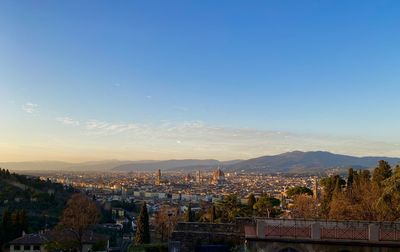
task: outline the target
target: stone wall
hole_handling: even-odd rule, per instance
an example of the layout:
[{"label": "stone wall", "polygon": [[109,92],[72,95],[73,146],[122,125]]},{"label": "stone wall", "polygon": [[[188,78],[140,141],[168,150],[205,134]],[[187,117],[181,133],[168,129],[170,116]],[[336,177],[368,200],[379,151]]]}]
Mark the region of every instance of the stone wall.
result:
[{"label": "stone wall", "polygon": [[233,247],[244,243],[244,238],[243,225],[241,221],[236,222],[238,223],[227,223],[221,224],[209,223],[187,222],[182,222],[178,223],[172,235],[171,240],[171,244],[170,251],[181,252],[191,251],[195,251],[196,247],[203,245],[210,245],[212,244],[217,245],[221,244],[226,245]]},{"label": "stone wall", "polygon": [[381,245],[365,244],[358,244],[356,243],[352,244],[348,243],[344,244],[336,243],[329,243],[325,242],[321,243],[313,243],[309,241],[297,242],[293,242],[293,240],[281,241],[246,239],[246,252],[279,252],[283,251],[300,252],[394,252],[399,251],[399,247],[393,246],[389,247],[385,247]]},{"label": "stone wall", "polygon": [[169,251],[178,252],[194,251],[203,245],[226,245],[230,247],[234,247],[236,251],[279,252],[283,251],[302,252],[389,252],[400,251],[400,223],[383,223],[348,221],[335,221],[268,219],[238,218],[235,223],[228,223],[218,224],[210,223],[182,222],[177,224],[176,228],[172,234]]}]

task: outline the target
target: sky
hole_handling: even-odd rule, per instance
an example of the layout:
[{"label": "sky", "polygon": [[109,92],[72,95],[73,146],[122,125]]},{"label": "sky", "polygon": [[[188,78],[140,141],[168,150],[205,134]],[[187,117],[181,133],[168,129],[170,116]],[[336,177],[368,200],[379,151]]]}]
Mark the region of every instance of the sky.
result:
[{"label": "sky", "polygon": [[400,92],[400,1],[231,1],[202,0],[198,1],[105,1],[99,0],[77,1],[20,1],[0,0],[0,161],[59,160],[75,162],[110,159],[132,160],[200,158],[204,159],[213,158],[222,160],[243,159],[297,150],[307,151],[320,150],[360,156],[373,155],[400,156],[400,106],[398,100]]}]

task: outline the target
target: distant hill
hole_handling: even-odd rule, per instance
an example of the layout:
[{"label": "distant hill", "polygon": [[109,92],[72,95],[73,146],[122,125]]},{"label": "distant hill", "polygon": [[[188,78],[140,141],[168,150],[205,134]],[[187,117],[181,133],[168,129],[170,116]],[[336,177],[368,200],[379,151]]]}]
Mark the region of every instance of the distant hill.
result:
[{"label": "distant hill", "polygon": [[9,169],[11,171],[107,171],[113,169],[114,167],[133,162],[131,161],[107,160],[103,161],[94,161],[77,163],[73,163],[54,161],[43,161],[21,162],[4,162],[0,163],[1,168]]},{"label": "distant hill", "polygon": [[52,226],[56,225],[69,197],[74,193],[74,189],[69,187],[67,188],[60,184],[42,180],[36,177],[21,175],[14,173],[7,173],[4,169],[0,169],[0,215],[2,215],[5,209],[9,209],[10,211],[19,210],[24,210],[28,216],[29,226],[27,231],[36,232],[43,230],[46,224]]},{"label": "distant hill", "polygon": [[224,162],[212,159],[206,160],[188,159],[183,160],[170,160],[154,162],[146,163],[132,163],[119,166],[112,169],[115,171],[156,171],[157,169],[173,171],[191,171],[200,169],[205,170],[212,169],[219,165],[224,165]]},{"label": "distant hill", "polygon": [[227,170],[241,172],[239,171],[254,172],[264,172],[273,173],[277,172],[292,173],[307,173],[325,171],[331,169],[342,169],[351,167],[356,168],[371,168],[376,166],[379,160],[385,160],[394,166],[400,162],[400,158],[380,157],[357,157],[345,155],[335,154],[329,152],[319,151],[308,152],[294,151],[272,156],[264,156],[243,161],[226,167]]},{"label": "distant hill", "polygon": [[107,171],[117,171],[121,172],[138,171],[155,171],[158,169],[172,171],[190,171],[214,169],[216,166],[220,165],[224,166],[234,164],[243,160],[221,161],[211,159],[209,160],[185,159],[187,160],[176,160],[156,161],[152,160],[136,161],[122,161],[116,160],[94,161],[77,163],[73,163],[54,161],[43,161],[21,162],[0,162],[0,168],[8,169],[11,171],[23,172],[27,173],[34,171],[82,171],[91,172],[100,171],[98,172]]},{"label": "distant hill", "polygon": [[264,156],[247,160],[242,160],[220,161],[213,159],[207,159],[203,160],[197,159],[169,160],[123,161],[115,160],[95,161],[91,162],[73,163],[52,161],[32,162],[16,162],[0,163],[0,167],[16,171],[85,171],[89,172],[101,171],[129,172],[132,171],[144,171],[153,172],[159,169],[166,171],[192,172],[197,170],[208,171],[214,169],[218,166],[222,166],[223,170],[238,172],[251,172],[274,173],[278,172],[287,173],[309,173],[324,172],[330,170],[343,170],[350,167],[357,168],[371,168],[376,166],[379,160],[386,160],[392,165],[400,164],[400,158],[382,157],[358,157],[346,155],[335,154],[323,151],[314,151],[308,152],[294,151],[276,155]]}]

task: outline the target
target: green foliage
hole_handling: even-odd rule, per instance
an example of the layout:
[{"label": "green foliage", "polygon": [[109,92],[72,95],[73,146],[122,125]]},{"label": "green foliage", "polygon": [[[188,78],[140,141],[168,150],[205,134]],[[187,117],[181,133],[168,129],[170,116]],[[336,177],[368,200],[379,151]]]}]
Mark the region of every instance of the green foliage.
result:
[{"label": "green foliage", "polygon": [[2,219],[0,230],[1,238],[0,243],[4,243],[19,237],[21,236],[23,231],[27,231],[28,225],[28,221],[25,210],[17,210],[11,211],[7,209],[3,210]]},{"label": "green foliage", "polygon": [[[19,209],[25,209],[25,214],[29,222],[26,229],[23,231],[30,232],[36,232],[45,228],[45,226],[50,227],[55,226],[61,213],[62,212],[71,193],[66,190],[63,185],[57,183],[53,183],[49,180],[41,180],[37,178],[20,175],[14,173],[10,174],[7,170],[0,169],[0,201],[5,208],[7,208],[11,211],[15,211]],[[0,209],[1,213],[4,209]]]},{"label": "green foliage", "polygon": [[135,244],[146,244],[150,243],[150,236],[149,221],[149,217],[147,209],[147,205],[144,201],[136,224],[137,226],[135,237]]},{"label": "green foliage", "polygon": [[351,168],[350,167],[348,171],[347,186],[349,188],[351,188],[354,180],[354,170]]},{"label": "green foliage", "polygon": [[5,169],[0,168],[0,178],[10,178],[11,176],[11,175],[8,169],[7,170]]},{"label": "green foliage", "polygon": [[396,166],[393,172],[388,162],[381,160],[375,169],[371,180],[371,173],[367,170],[359,170],[357,173],[350,169],[347,181],[347,188],[343,189],[343,182],[339,176],[332,176],[321,180],[321,184],[324,188],[323,196],[320,207],[321,217],[332,219],[343,219],[377,221],[400,221],[400,166]]},{"label": "green foliage", "polygon": [[388,162],[384,161],[385,160],[380,160],[378,165],[379,166],[375,168],[373,172],[372,181],[373,181],[379,185],[381,185],[382,182],[392,176],[392,171],[391,167]]},{"label": "green foliage", "polygon": [[295,186],[288,189],[287,192],[286,191],[288,197],[292,197],[298,195],[304,194],[311,195],[312,197],[313,193],[312,190],[306,187],[299,186]]},{"label": "green foliage", "polygon": [[238,199],[236,194],[232,194],[227,196],[221,201],[217,202],[217,205],[216,205],[218,213],[219,218],[218,221],[223,223],[230,222],[234,222],[237,216],[238,217],[245,217],[249,215],[248,209],[247,206],[241,204]]},{"label": "green foliage", "polygon": [[253,206],[256,211],[258,216],[267,217],[273,217],[280,213],[279,212],[278,209],[275,208],[280,205],[280,200],[273,197],[266,196],[262,196],[264,197],[259,198],[257,202]]},{"label": "green foliage", "polygon": [[335,192],[336,191],[337,192],[346,182],[338,175],[334,175],[322,179],[321,178],[320,183],[323,188],[323,196],[321,200],[321,216],[327,218],[328,218],[330,209],[330,203]]}]

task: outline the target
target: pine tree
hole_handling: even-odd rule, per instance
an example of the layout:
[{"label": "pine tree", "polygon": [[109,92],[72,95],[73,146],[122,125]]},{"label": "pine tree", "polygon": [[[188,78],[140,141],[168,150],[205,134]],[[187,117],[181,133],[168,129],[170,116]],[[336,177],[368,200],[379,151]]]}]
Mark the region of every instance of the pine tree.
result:
[{"label": "pine tree", "polygon": [[22,234],[23,230],[25,232],[27,232],[28,226],[28,220],[26,212],[26,210],[20,210],[19,213],[19,224],[21,229],[20,231]]},{"label": "pine tree", "polygon": [[149,220],[149,216],[147,210],[147,206],[146,202],[143,202],[139,216],[136,225],[137,223],[135,238],[135,243],[138,244],[146,244],[150,243],[150,239]]},{"label": "pine tree", "polygon": [[392,175],[392,171],[391,167],[388,162],[384,161],[385,160],[380,160],[378,165],[379,166],[374,169],[373,174],[372,180],[378,184],[379,185],[381,185],[382,181],[383,181],[388,178]]}]

